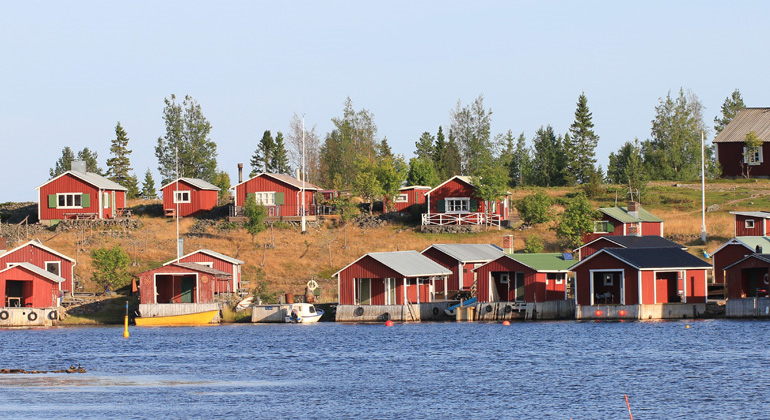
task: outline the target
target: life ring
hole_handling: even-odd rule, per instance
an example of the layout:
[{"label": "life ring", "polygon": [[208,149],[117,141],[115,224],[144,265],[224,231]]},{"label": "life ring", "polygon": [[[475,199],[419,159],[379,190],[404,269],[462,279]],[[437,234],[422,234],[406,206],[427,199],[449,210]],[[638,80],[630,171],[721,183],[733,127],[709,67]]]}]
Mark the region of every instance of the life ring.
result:
[{"label": "life ring", "polygon": [[504,311],[506,314],[511,312],[512,311],[512,307],[510,305],[506,305],[504,309]]},{"label": "life ring", "polygon": [[8,319],[9,315],[8,311],[4,310],[2,311],[0,311],[0,320],[4,320]]},{"label": "life ring", "polygon": [[434,307],[432,311],[434,316],[438,316],[438,315],[440,311],[438,307]]},{"label": "life ring", "polygon": [[387,321],[390,320],[390,314],[387,312],[386,312],[382,314],[382,317],[383,321]]},{"label": "life ring", "polygon": [[49,311],[48,318],[51,320],[56,320],[58,316],[57,312],[55,310],[50,312]]},{"label": "life ring", "polygon": [[492,309],[492,305],[487,305],[485,309],[486,309],[486,312],[492,312],[493,308]]},{"label": "life ring", "polygon": [[307,288],[311,291],[313,291],[319,287],[318,283],[314,280],[310,280],[307,284]]},{"label": "life ring", "polygon": [[359,306],[359,307],[355,309],[355,312],[354,312],[356,316],[362,316],[364,313],[364,308]]},{"label": "life ring", "polygon": [[38,317],[38,315],[34,312],[30,312],[27,317],[29,321],[35,321]]}]

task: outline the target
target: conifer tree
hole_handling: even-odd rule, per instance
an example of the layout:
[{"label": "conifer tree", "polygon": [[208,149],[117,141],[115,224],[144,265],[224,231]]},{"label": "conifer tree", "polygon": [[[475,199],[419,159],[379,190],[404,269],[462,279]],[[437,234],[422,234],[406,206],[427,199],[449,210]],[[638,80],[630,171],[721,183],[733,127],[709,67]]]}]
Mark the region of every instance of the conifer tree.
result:
[{"label": "conifer tree", "polygon": [[523,132],[517,138],[515,147],[511,154],[511,158],[508,164],[509,172],[509,186],[514,187],[528,185],[528,179],[530,171],[531,161],[530,150],[526,146],[526,139]]},{"label": "conifer tree", "polygon": [[129,172],[131,169],[129,155],[133,152],[127,148],[129,140],[126,132],[119,121],[115,128],[115,132],[116,138],[112,140],[110,150],[111,158],[107,159],[106,163],[107,167],[107,171],[106,176],[111,180],[119,184],[128,188]]},{"label": "conifer tree", "polygon": [[78,152],[77,159],[86,162],[86,171],[97,174],[102,175],[103,173],[102,169],[98,167],[98,153],[89,149],[88,147],[84,147],[81,151]]},{"label": "conifer tree", "polygon": [[137,175],[133,174],[128,176],[122,185],[127,188],[127,193],[126,191],[127,198],[132,199],[139,197],[141,193],[138,187],[138,180]]},{"label": "conifer tree", "polygon": [[62,151],[62,155],[56,162],[54,167],[49,169],[49,173],[52,178],[70,170],[72,161],[75,160],[75,156],[73,152],[69,146],[65,146]]},{"label": "conifer tree", "polygon": [[722,116],[721,118],[717,117],[714,118],[715,125],[714,127],[717,134],[718,134],[730,123],[740,109],[746,108],[739,90],[735,89],[729,98],[727,97],[721,108]]},{"label": "conifer tree", "polygon": [[421,158],[428,158],[434,156],[434,142],[435,140],[431,133],[426,131],[421,136],[415,144],[415,155],[418,159]]},{"label": "conifer tree", "polygon": [[550,125],[543,127],[542,125],[533,139],[532,180],[534,185],[546,187],[564,185],[564,178],[565,154],[563,148],[563,139],[561,136],[557,137]]},{"label": "conifer tree", "polygon": [[587,99],[584,92],[578,97],[577,107],[575,113],[575,118],[569,130],[570,136],[565,135],[565,141],[567,157],[567,182],[571,184],[583,184],[589,181],[592,174],[596,172],[596,163],[595,152],[599,139],[593,130],[592,114],[589,109],[587,103]]},{"label": "conifer tree", "polygon": [[278,131],[274,140],[273,149],[270,158],[270,172],[274,173],[291,175],[291,168],[289,165],[289,161],[287,151],[285,147],[283,134]]},{"label": "conifer tree", "polygon": [[157,198],[157,193],[154,179],[151,172],[149,167],[146,172],[142,186],[141,197],[147,199],[152,199]]},{"label": "conifer tree", "polygon": [[275,142],[271,134],[270,130],[266,130],[263,134],[262,138],[259,142],[250,162],[252,170],[249,176],[253,177],[262,172],[270,172],[273,153],[275,146]]}]

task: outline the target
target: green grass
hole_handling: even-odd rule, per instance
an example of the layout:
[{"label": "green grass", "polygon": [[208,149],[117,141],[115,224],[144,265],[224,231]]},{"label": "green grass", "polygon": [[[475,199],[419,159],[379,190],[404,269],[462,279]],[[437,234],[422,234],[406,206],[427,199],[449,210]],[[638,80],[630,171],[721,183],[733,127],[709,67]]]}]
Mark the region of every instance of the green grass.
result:
[{"label": "green grass", "polygon": [[117,297],[101,301],[102,305],[96,311],[86,314],[70,314],[60,322],[63,325],[86,325],[109,324],[123,324],[126,310],[125,307],[126,302],[129,302],[129,314],[136,310],[134,298],[127,296],[117,296]]}]

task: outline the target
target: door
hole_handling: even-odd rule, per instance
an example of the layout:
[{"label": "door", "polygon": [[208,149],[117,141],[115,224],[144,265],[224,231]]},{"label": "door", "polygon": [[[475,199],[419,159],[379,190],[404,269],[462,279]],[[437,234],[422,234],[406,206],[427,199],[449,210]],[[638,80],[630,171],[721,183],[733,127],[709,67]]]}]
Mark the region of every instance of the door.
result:
[{"label": "door", "polygon": [[371,305],[371,286],[370,279],[366,279],[358,279],[359,283],[359,304],[364,305]]},{"label": "door", "polygon": [[525,277],[524,272],[515,272],[515,302],[524,302],[525,298],[524,293],[525,293],[524,280]]},{"label": "door", "polygon": [[194,303],[194,294],[193,296],[196,281],[195,277],[183,277],[181,280],[181,286],[180,303]]},{"label": "door", "polygon": [[395,278],[385,278],[385,300],[386,298],[385,305],[396,305],[396,285]]}]

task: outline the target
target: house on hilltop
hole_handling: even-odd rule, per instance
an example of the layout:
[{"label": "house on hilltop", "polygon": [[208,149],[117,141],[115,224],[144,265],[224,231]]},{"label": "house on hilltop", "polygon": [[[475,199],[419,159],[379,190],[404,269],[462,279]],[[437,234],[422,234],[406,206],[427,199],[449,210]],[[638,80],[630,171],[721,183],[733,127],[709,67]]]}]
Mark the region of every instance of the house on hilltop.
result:
[{"label": "house on hilltop", "polygon": [[220,188],[204,180],[195,178],[186,178],[182,177],[167,184],[161,187],[163,195],[163,207],[165,216],[175,217],[178,208],[180,217],[192,216],[212,210],[217,205]]},{"label": "house on hilltop", "polygon": [[422,214],[422,225],[491,225],[499,227],[507,222],[509,215],[509,205],[507,196],[500,200],[494,201],[486,201],[477,196],[475,187],[472,183],[470,177],[456,175],[434,188],[426,192],[427,212]]},{"label": "house on hilltop", "polygon": [[234,191],[234,203],[230,213],[231,218],[244,218],[243,209],[247,197],[253,196],[258,204],[262,204],[267,208],[267,218],[289,220],[295,220],[302,216],[303,194],[304,190],[304,214],[314,219],[317,214],[317,208],[314,194],[322,189],[310,183],[284,174],[261,173],[230,188]]},{"label": "house on hilltop", "polygon": [[[770,112],[770,108],[745,108],[738,111],[732,120],[716,137],[713,141],[716,147],[717,159],[722,169],[722,177],[737,177],[741,176],[770,177],[770,163],[764,162],[764,155],[770,153]],[[752,153],[747,153],[745,139],[747,134],[753,131],[762,141],[762,146],[756,151]]]},{"label": "house on hilltop", "polygon": [[627,207],[613,207],[599,208],[598,210],[601,214],[594,223],[594,228],[593,232],[585,235],[582,242],[586,244],[602,236],[646,236],[650,235],[663,236],[663,220],[642,208],[641,204],[632,200]]}]

